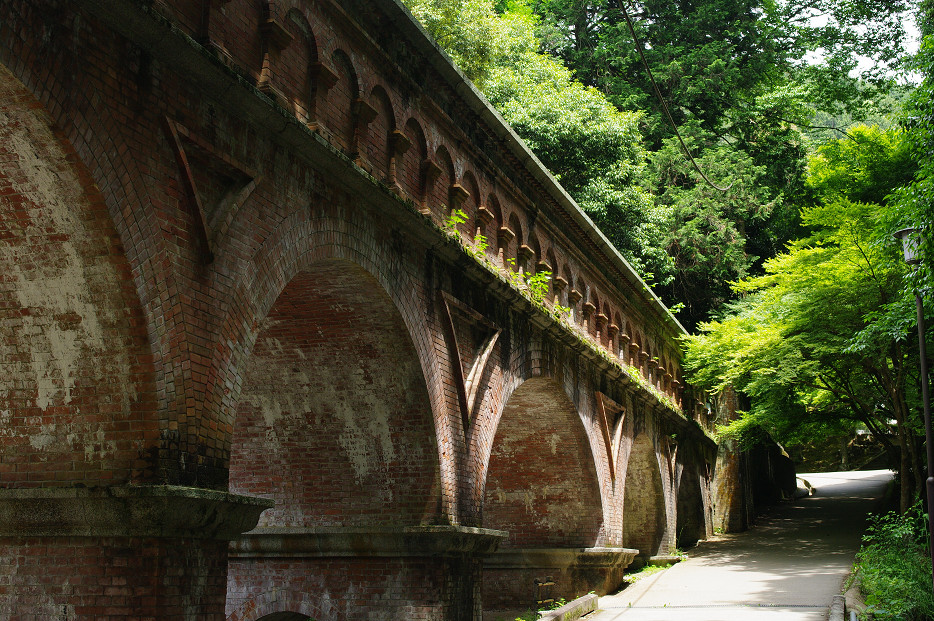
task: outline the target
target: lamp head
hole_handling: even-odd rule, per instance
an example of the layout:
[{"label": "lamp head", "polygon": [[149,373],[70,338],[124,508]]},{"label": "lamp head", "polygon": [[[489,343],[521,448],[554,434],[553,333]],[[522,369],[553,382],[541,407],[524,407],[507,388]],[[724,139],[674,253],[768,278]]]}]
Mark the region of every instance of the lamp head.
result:
[{"label": "lamp head", "polygon": [[910,227],[896,231],[893,235],[902,242],[905,262],[913,266],[921,262],[920,251],[920,241],[917,234],[919,229]]}]

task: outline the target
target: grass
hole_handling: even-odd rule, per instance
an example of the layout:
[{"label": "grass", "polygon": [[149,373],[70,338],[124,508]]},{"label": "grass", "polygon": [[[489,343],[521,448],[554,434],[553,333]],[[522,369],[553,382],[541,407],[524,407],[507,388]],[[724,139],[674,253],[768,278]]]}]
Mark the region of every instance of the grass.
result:
[{"label": "grass", "polygon": [[626,580],[631,584],[661,572],[671,567],[671,564],[666,564],[664,565],[646,565],[636,571],[626,574]]}]

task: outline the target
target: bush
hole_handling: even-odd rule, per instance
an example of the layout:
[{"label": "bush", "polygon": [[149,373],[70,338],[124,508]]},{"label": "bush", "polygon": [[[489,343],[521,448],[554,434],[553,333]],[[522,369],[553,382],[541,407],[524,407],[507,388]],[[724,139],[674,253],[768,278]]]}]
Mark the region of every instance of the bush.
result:
[{"label": "bush", "polygon": [[919,503],[901,515],[891,513],[869,517],[871,523],[863,540],[863,546],[857,556],[856,567],[867,606],[872,619],[879,620],[920,621],[934,618],[934,596],[932,592],[932,567],[927,548],[927,519]]}]

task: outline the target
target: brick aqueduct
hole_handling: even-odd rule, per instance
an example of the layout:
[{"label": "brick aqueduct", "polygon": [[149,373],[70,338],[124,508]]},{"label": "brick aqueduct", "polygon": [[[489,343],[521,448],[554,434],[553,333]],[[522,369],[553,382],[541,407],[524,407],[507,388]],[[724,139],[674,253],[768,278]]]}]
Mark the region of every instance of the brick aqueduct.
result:
[{"label": "brick aqueduct", "polygon": [[[630,561],[670,553],[674,545],[703,538],[713,530],[717,448],[706,433],[711,421],[682,381],[676,338],[683,329],[490,106],[395,0],[3,0],[0,11],[0,619],[477,619],[547,598],[615,589]],[[544,287],[532,275],[553,272]]]}]

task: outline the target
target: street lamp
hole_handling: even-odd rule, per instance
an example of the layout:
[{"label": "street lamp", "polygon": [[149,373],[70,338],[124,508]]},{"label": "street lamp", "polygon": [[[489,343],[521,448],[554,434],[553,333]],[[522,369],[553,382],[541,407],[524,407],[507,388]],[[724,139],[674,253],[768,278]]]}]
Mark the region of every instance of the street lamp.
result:
[{"label": "street lamp", "polygon": [[[932,439],[931,416],[926,353],[925,338],[925,329],[923,311],[922,298],[919,291],[915,291],[919,341],[920,366],[927,460],[927,472],[926,487],[929,523],[929,548],[934,559],[934,443]],[[915,267],[921,260],[919,249],[918,229],[912,228],[905,228],[894,233],[895,237],[902,242],[905,262]],[[932,574],[932,585],[934,585],[934,574]]]}]

